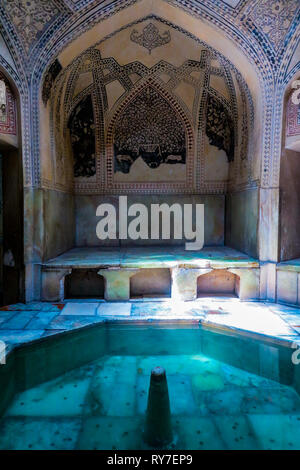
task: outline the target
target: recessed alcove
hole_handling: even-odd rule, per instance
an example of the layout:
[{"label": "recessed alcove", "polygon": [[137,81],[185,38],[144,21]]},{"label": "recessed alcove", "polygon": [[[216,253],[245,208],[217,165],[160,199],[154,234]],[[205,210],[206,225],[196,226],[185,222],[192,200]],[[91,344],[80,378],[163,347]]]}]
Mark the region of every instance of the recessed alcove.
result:
[{"label": "recessed alcove", "polygon": [[87,298],[104,299],[104,279],[102,275],[97,274],[97,270],[74,269],[71,273],[65,276],[64,285],[64,297],[67,299],[82,299]]},{"label": "recessed alcove", "polygon": [[171,296],[171,276],[169,268],[160,268],[156,269],[154,268],[152,269],[141,269],[137,274],[133,275],[130,279],[130,298],[142,298],[153,297],[158,298],[160,297],[167,298]]},{"label": "recessed alcove", "polygon": [[[167,25],[157,17],[141,19],[135,27],[142,38],[150,29],[157,38],[164,34],[167,41],[151,53],[131,38],[131,26],[115,31],[108,37],[82,50],[79,55],[65,62],[58,56],[51,64],[43,84],[43,95],[41,141],[51,143],[42,155],[43,181],[47,186],[44,193],[45,235],[47,241],[44,252],[42,282],[43,298],[60,297],[60,284],[65,275],[65,296],[75,297],[80,285],[91,283],[91,295],[87,286],[78,295],[95,297],[95,279],[74,273],[69,277],[69,270],[91,268],[100,271],[105,278],[104,293],[105,300],[125,300],[144,297],[171,297],[177,288],[185,299],[196,297],[196,273],[192,272],[193,284],[190,294],[185,279],[172,289],[173,267],[180,267],[179,279],[186,277],[184,270],[205,267],[218,260],[218,268],[235,268],[239,260],[244,268],[258,258],[259,182],[259,147],[261,127],[257,128],[254,139],[255,110],[251,87],[237,66],[210,45],[191,36],[171,23]],[[196,205],[204,204],[204,246],[210,253],[194,252],[191,261],[185,248],[197,223]],[[112,237],[100,237],[97,228],[105,216],[98,208],[102,205],[108,207],[115,216]],[[226,278],[216,277],[211,295],[233,291]],[[152,206],[163,207],[159,215],[159,227],[153,236]],[[127,213],[127,235],[121,226],[119,215]],[[192,220],[185,225],[185,208],[192,207]],[[119,46],[126,38],[128,57],[124,58]],[[170,221],[170,232],[162,227],[167,216]],[[125,196],[127,207],[120,207],[120,196]],[[143,223],[132,218],[141,214],[143,210]],[[47,224],[47,213],[53,222]],[[157,256],[156,248],[161,250]]]},{"label": "recessed alcove", "polygon": [[0,71],[0,305],[6,305],[24,300],[24,283],[25,279],[24,268],[24,239],[23,235],[24,199],[22,158],[22,141],[20,135],[20,126],[19,97],[16,88],[9,78]]},{"label": "recessed alcove", "polygon": [[[299,235],[300,229],[300,213],[299,209],[300,201],[300,187],[299,183],[300,177],[300,145],[296,145],[297,140],[300,141],[300,105],[293,104],[292,97],[295,91],[289,86],[286,91],[284,101],[284,108],[282,136],[283,140],[281,156],[280,173],[280,238],[280,262],[289,261],[293,264],[293,260],[298,262],[300,257],[300,239]],[[289,144],[292,138],[295,145]]]},{"label": "recessed alcove", "polygon": [[218,269],[202,275],[197,278],[197,298],[206,297],[216,297],[220,296],[233,297],[238,297],[239,289],[240,277],[232,273],[225,269]]}]

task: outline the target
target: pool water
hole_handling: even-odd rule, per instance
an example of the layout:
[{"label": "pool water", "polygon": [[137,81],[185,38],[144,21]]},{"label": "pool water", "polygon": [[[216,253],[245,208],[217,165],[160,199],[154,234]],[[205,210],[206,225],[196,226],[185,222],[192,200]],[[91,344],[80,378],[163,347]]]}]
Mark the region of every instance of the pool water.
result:
[{"label": "pool water", "polygon": [[[300,399],[294,388],[207,356],[201,352],[197,354],[169,354],[165,351],[160,354],[105,354],[86,364],[48,381],[16,394],[0,421],[0,449],[101,449],[108,450],[147,449],[142,437],[151,369],[158,365],[164,367],[167,373],[173,429],[178,441],[169,448],[185,450],[208,449],[300,449]],[[218,341],[222,343],[222,336],[218,334]],[[232,355],[241,353],[232,349]]]}]

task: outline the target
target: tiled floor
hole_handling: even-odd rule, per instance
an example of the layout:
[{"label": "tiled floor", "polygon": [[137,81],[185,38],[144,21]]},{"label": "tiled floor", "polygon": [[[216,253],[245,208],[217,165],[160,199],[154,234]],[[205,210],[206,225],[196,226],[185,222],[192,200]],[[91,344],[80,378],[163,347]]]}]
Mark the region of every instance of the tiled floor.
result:
[{"label": "tiled floor", "polygon": [[[37,303],[11,305],[0,310],[0,339],[6,343],[6,352],[18,345],[49,336],[103,322],[145,322],[150,328],[141,328],[142,336],[137,335],[136,328],[117,327],[118,335],[110,335],[110,355],[102,355],[93,362],[17,394],[0,423],[0,449],[142,449],[141,435],[146,407],[149,382],[149,371],[158,364],[167,369],[170,400],[179,449],[299,449],[300,400],[294,389],[278,383],[279,373],[278,350],[265,342],[259,344],[259,353],[250,356],[256,359],[248,364],[250,373],[226,363],[226,357],[216,360],[199,353],[198,323],[209,327],[236,330],[245,334],[267,336],[277,341],[289,341],[300,345],[300,309],[277,304],[269,304],[262,302],[242,302],[237,298],[219,298],[202,298],[192,302],[176,302],[169,300],[137,300],[129,302],[109,302],[92,299],[84,301],[71,300],[63,304]],[[168,320],[196,323],[196,328],[182,328],[176,342],[172,329],[158,328],[158,332],[164,332],[164,348],[158,355],[155,346],[160,344],[153,332],[151,322]],[[239,358],[247,340],[243,345],[236,348],[226,346],[232,356]],[[259,364],[260,376],[253,373],[255,360]],[[128,344],[133,345],[134,356],[126,353]],[[171,344],[176,344],[176,353],[172,352]]]},{"label": "tiled floor", "polygon": [[133,356],[103,356],[95,361],[48,381],[16,394],[0,423],[0,449],[58,449],[62,450],[77,449],[108,449],[122,450],[147,448],[143,440],[142,431],[144,427],[149,385],[149,372],[158,362],[167,372],[167,377],[174,436],[171,448],[186,449],[234,449],[238,450],[261,449],[300,449],[299,425],[300,417],[300,399],[295,390],[277,382],[234,367],[201,354],[193,355]]},{"label": "tiled floor", "polygon": [[64,304],[41,303],[17,304],[0,309],[0,340],[11,346],[34,340],[38,338],[60,333],[64,331],[80,328],[97,323],[111,321],[177,321],[198,322],[207,326],[237,330],[258,335],[263,335],[300,344],[300,309],[283,305],[260,302],[241,302],[236,298],[202,298],[192,302],[176,302],[169,300],[141,300],[126,302],[108,302],[96,300],[80,301],[70,301]]}]

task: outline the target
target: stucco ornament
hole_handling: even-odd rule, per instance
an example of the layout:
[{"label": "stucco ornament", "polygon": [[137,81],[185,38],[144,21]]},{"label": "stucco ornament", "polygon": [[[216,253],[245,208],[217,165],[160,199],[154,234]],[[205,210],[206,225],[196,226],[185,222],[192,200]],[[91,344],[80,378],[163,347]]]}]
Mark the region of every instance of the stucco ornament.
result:
[{"label": "stucco ornament", "polygon": [[136,43],[144,47],[151,53],[153,49],[166,44],[171,41],[171,36],[170,31],[165,31],[161,36],[159,33],[159,29],[152,23],[150,23],[145,27],[140,35],[137,30],[133,30],[130,36],[131,41]]}]

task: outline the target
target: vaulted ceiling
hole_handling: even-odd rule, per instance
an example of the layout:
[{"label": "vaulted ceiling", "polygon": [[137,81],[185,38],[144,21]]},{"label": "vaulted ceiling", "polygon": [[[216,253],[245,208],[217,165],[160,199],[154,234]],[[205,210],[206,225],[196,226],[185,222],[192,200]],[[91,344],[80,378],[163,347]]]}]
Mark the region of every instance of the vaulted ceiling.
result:
[{"label": "vaulted ceiling", "polygon": [[212,48],[237,68],[247,83],[254,99],[256,108],[257,130],[264,129],[262,157],[262,175],[264,187],[277,185],[281,143],[281,119],[283,96],[286,86],[300,70],[300,0],[20,0],[0,0],[0,66],[17,86],[22,100],[24,156],[26,174],[25,183],[40,185],[39,150],[39,103],[42,86],[57,59],[63,70],[80,54],[94,45],[98,41],[107,39],[123,28],[128,28],[133,21],[137,23],[152,18],[168,23],[170,27],[181,28],[188,35]]},{"label": "vaulted ceiling", "polygon": [[[124,9],[141,0],[2,0],[0,7],[0,30],[5,40],[10,41],[16,60],[20,60],[27,73],[32,69],[32,65],[43,52],[45,45],[52,43],[54,47],[57,42],[62,42],[64,38],[69,38],[79,30],[85,29],[98,22]],[[231,29],[234,34],[242,36],[248,41],[249,47],[258,47],[274,67],[279,67],[280,61],[285,51],[287,43],[291,40],[299,23],[300,7],[299,0],[163,0],[171,5],[175,5],[187,11],[194,16],[199,16],[219,27],[223,26]],[[154,7],[157,0],[148,0]]]}]

